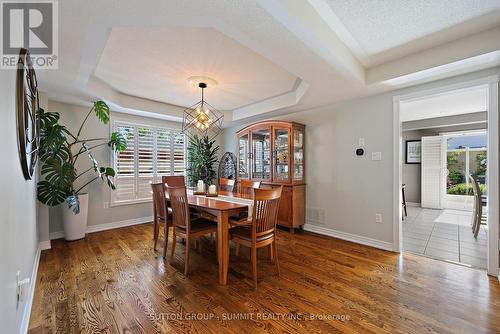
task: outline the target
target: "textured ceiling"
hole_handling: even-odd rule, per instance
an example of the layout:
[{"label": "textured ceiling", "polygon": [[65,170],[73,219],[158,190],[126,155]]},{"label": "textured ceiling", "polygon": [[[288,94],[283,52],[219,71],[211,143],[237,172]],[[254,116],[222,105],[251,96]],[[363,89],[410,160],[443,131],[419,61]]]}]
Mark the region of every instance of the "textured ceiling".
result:
[{"label": "textured ceiling", "polygon": [[152,28],[113,28],[94,75],[122,93],[182,106],[190,106],[200,99],[200,89],[188,84],[186,80],[192,76],[205,76],[215,79],[219,84],[214,87],[208,87],[205,91],[207,101],[216,108],[230,110],[266,99],[293,90],[297,77],[248,48],[213,28],[178,28],[156,27]]},{"label": "textured ceiling", "polygon": [[373,55],[437,33],[466,22],[476,20],[468,29],[469,34],[482,29],[485,20],[481,20],[481,16],[500,9],[500,0],[494,0],[370,0],[325,0],[362,49],[368,55]]},{"label": "textured ceiling", "polygon": [[[36,72],[40,88],[54,100],[85,105],[102,98],[114,106],[114,110],[129,113],[145,113],[180,119],[183,109],[169,104],[189,105],[199,100],[199,90],[186,85],[186,78],[195,75],[209,75],[221,84],[207,90],[207,100],[219,109],[238,109],[226,113],[227,127],[231,121],[243,123],[323,106],[339,101],[498,66],[500,57],[490,60],[489,54],[500,52],[500,17],[493,12],[479,16],[493,7],[490,0],[459,2],[443,7],[444,0],[428,2],[429,10],[418,1],[407,2],[412,9],[409,14],[404,1],[351,0],[337,3],[349,8],[343,12],[358,11],[370,18],[357,25],[365,30],[357,31],[377,47],[378,42],[386,48],[406,40],[400,31],[418,24],[423,29],[433,28],[415,35],[410,31],[411,39],[441,28],[452,24],[456,16],[462,20],[473,19],[453,26],[449,34],[436,33],[366,58],[362,61],[357,52],[361,43],[352,37],[356,32],[347,29],[342,9],[334,11],[325,0],[290,1],[286,0],[148,0],[147,5],[137,0],[106,1],[98,0],[59,0],[59,69]],[[182,29],[207,31],[207,38],[197,38],[204,33],[182,34]],[[441,69],[456,63],[462,64],[436,73],[434,69]],[[424,16],[424,21],[413,22],[414,17]],[[116,47],[111,47],[114,37],[118,38]],[[385,15],[369,16],[382,10]],[[404,39],[395,42],[394,34]],[[121,37],[113,34],[125,30]],[[169,33],[169,29],[177,29],[177,33]],[[423,79],[421,72],[429,73]],[[478,62],[468,62],[480,58]]]}]

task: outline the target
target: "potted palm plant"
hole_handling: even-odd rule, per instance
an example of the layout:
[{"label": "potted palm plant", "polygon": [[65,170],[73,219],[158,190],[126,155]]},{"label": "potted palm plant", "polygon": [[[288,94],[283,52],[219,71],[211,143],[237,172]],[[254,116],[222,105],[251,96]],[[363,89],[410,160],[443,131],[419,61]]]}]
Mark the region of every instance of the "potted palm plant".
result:
[{"label": "potted palm plant", "polygon": [[[40,113],[40,163],[42,179],[37,186],[37,195],[39,200],[46,205],[53,206],[66,202],[68,204],[61,206],[65,236],[65,240],[77,240],[85,237],[87,226],[88,202],[88,194],[82,193],[86,186],[98,180],[106,181],[107,185],[114,190],[115,186],[112,180],[116,173],[112,167],[101,167],[91,153],[92,149],[103,146],[107,146],[114,151],[122,151],[126,149],[126,139],[121,133],[113,132],[109,138],[82,138],[82,131],[89,117],[93,114],[104,124],[109,124],[110,110],[106,103],[102,101],[96,101],[81,124],[77,133],[73,134],[64,126],[59,123],[60,115],[56,112],[46,112],[41,108]],[[80,172],[76,169],[76,163],[83,156],[87,156],[90,162],[90,167]],[[95,174],[81,186],[76,188],[75,183],[90,173]]]},{"label": "potted palm plant", "polygon": [[198,180],[203,180],[206,185],[210,185],[216,181],[216,176],[215,165],[217,162],[217,153],[219,149],[219,146],[215,146],[215,141],[210,139],[206,136],[200,138],[196,135],[189,139],[187,150],[187,170],[188,182],[190,186],[195,186]]}]

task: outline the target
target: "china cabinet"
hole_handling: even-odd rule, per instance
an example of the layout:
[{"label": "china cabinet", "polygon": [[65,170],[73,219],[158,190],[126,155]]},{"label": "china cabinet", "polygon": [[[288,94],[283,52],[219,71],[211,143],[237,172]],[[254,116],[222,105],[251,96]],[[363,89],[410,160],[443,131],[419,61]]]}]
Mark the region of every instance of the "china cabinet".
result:
[{"label": "china cabinet", "polygon": [[303,226],[305,222],[305,181],[304,177],[305,167],[305,125],[294,122],[276,121],[265,121],[252,124],[237,132],[238,179],[247,179],[260,181],[263,188],[284,186],[278,216],[278,224],[290,228],[292,233],[294,228]]}]

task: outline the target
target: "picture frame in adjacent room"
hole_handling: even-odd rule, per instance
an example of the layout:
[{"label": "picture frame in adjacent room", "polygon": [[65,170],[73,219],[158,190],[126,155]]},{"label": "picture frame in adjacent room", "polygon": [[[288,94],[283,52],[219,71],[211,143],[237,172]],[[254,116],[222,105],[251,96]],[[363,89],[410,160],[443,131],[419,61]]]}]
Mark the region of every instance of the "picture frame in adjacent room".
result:
[{"label": "picture frame in adjacent room", "polygon": [[406,146],[405,163],[408,164],[421,164],[421,140],[409,140],[407,141],[406,142]]}]

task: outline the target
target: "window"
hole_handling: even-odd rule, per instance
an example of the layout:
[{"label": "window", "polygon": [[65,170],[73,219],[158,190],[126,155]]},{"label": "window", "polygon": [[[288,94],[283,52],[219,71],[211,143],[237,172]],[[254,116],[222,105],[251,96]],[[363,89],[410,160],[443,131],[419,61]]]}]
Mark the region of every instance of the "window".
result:
[{"label": "window", "polygon": [[447,138],[447,154],[446,158],[447,168],[447,194],[452,195],[473,195],[473,192],[468,175],[475,176],[483,193],[486,193],[486,176],[487,154],[487,137],[485,133],[464,134],[459,135],[454,135]]},{"label": "window", "polygon": [[185,175],[185,157],[186,151],[184,135],[178,130],[115,121],[112,130],[122,133],[127,138],[127,149],[122,152],[114,153],[113,160],[114,161],[116,190],[112,192],[111,204],[117,204],[150,201],[151,197],[150,183],[161,182],[162,175]]}]

